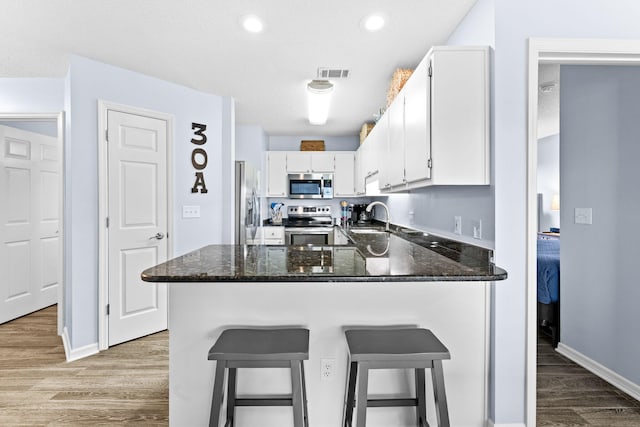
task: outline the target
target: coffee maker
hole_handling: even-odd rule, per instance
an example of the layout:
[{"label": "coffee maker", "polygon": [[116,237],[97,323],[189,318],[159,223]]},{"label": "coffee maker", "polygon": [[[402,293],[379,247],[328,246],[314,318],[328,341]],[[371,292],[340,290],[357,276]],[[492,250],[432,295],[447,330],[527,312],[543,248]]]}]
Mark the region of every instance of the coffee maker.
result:
[{"label": "coffee maker", "polygon": [[367,212],[366,208],[369,204],[354,204],[352,207],[352,214],[351,216],[352,224],[356,225],[358,224],[362,225],[363,224],[370,224],[373,218],[374,211],[375,207],[373,208],[371,212]]}]

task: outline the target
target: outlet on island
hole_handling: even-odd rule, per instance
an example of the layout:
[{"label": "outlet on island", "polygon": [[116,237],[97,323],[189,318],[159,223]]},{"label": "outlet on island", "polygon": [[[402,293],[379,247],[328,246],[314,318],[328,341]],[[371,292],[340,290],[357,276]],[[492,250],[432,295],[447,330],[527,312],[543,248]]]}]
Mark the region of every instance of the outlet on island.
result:
[{"label": "outlet on island", "polygon": [[454,233],[460,235],[462,234],[462,220],[461,216],[454,216]]}]

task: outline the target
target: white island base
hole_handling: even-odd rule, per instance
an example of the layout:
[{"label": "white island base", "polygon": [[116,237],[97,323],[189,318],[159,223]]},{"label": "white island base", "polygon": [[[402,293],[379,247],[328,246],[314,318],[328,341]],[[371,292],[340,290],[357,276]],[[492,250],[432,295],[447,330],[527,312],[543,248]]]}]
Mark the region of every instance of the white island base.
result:
[{"label": "white island base", "polygon": [[[429,328],[450,349],[451,359],[443,361],[445,384],[451,423],[455,427],[485,427],[487,417],[489,322],[489,285],[485,282],[292,282],[284,283],[262,282],[226,282],[222,283],[171,283],[169,304],[170,368],[169,414],[171,426],[207,426],[209,418],[215,362],[207,360],[207,352],[224,328],[254,326],[301,326],[310,329],[309,361],[305,361],[306,381],[310,427],[340,427],[345,396],[347,352],[343,329],[350,326],[407,325]],[[291,393],[289,369],[239,369],[238,374],[238,395]],[[293,427],[291,407],[242,407],[236,409],[236,427]],[[377,370],[370,373],[369,395],[408,396],[413,388],[413,373],[406,370]],[[400,408],[370,408],[367,412],[367,427],[415,427],[415,408]],[[429,373],[427,372],[427,412],[430,425],[437,426]],[[321,378],[321,359],[334,359],[334,368],[331,378]]]}]

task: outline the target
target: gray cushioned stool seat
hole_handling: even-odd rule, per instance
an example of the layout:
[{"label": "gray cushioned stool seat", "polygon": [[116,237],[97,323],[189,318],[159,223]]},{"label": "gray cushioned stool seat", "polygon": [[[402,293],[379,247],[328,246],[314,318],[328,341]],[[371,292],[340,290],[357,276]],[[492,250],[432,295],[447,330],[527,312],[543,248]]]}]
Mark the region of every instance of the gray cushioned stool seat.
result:
[{"label": "gray cushioned stool seat", "polygon": [[[357,427],[366,427],[366,407],[416,406],[417,426],[428,426],[426,416],[425,369],[431,369],[433,388],[436,405],[436,415],[439,427],[449,427],[449,420],[442,365],[442,359],[450,359],[449,351],[430,330],[417,328],[405,328],[401,329],[354,329],[345,331],[349,354],[348,380],[342,427],[352,427],[353,407],[357,408]],[[402,369],[411,368],[415,370],[415,398],[368,399],[367,394],[369,369]],[[357,401],[356,398],[356,382],[357,384]]]},{"label": "gray cushioned stool seat", "polygon": [[[219,427],[220,410],[223,399],[225,369],[229,369],[227,384],[227,416],[225,427],[234,427],[235,410],[236,406],[293,406],[294,427],[308,427],[308,419],[303,360],[308,360],[309,330],[301,328],[289,328],[285,329],[225,329],[208,353],[208,360],[217,360],[210,418],[210,427]],[[284,397],[270,397],[236,398],[236,368],[271,368],[273,367],[286,367],[291,369],[292,385],[292,395]]]}]

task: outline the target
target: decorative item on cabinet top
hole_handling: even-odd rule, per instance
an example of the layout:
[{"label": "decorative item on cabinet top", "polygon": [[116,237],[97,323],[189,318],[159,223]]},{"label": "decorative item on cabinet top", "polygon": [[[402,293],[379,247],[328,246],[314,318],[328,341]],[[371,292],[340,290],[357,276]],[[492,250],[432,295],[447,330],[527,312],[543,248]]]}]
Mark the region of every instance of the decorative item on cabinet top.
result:
[{"label": "decorative item on cabinet top", "polygon": [[389,107],[393,101],[404,85],[411,76],[413,72],[413,69],[403,69],[399,68],[395,70],[391,80],[387,95],[387,107]]},{"label": "decorative item on cabinet top", "polygon": [[324,140],[302,140],[300,146],[300,151],[325,151],[325,144]]},{"label": "decorative item on cabinet top", "polygon": [[360,133],[360,144],[362,144],[375,125],[375,123],[367,122],[362,125],[362,127]]}]

